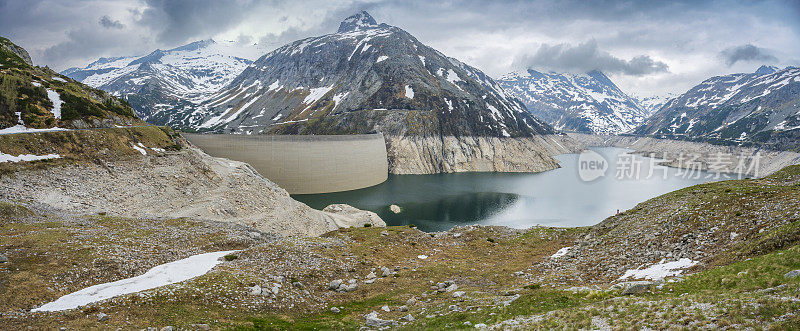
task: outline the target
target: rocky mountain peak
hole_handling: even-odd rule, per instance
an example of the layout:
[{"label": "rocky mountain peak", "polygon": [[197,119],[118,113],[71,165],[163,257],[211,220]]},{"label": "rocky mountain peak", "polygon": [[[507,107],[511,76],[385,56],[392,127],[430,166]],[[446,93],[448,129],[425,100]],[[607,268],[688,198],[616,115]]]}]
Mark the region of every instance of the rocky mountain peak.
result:
[{"label": "rocky mountain peak", "polygon": [[379,26],[374,18],[370,14],[365,11],[360,12],[355,14],[348,17],[343,21],[340,24],[338,31],[340,33],[355,31],[367,28],[371,28]]},{"label": "rocky mountain peak", "polygon": [[762,66],[758,68],[755,72],[757,74],[761,75],[774,73],[780,70],[778,67],[772,66],[762,65]]}]

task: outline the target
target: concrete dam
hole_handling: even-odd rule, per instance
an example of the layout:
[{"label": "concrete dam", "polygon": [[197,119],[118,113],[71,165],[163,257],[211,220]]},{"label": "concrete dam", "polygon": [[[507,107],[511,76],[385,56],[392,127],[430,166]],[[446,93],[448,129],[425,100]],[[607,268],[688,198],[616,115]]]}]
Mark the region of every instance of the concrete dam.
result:
[{"label": "concrete dam", "polygon": [[210,155],[248,163],[262,175],[293,194],[327,193],[357,189],[376,185],[385,181],[388,176],[388,165],[386,148],[383,135],[379,133],[358,135],[243,135],[221,134],[183,134],[186,139]]}]

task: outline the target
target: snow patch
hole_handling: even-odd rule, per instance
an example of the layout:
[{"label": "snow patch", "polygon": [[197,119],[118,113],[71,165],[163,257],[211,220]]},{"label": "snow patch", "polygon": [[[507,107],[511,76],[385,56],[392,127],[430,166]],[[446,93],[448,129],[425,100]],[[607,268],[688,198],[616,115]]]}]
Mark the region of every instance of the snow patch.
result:
[{"label": "snow patch", "polygon": [[565,247],[560,249],[555,253],[552,256],[551,254],[551,258],[557,258],[565,256],[569,251],[572,247],[573,246],[568,246],[570,247]]},{"label": "snow patch", "polygon": [[139,152],[143,155],[147,155],[147,153],[145,149],[143,148],[144,146],[140,143],[139,142],[139,146],[135,145],[131,145],[132,147],[133,148]]},{"label": "snow patch", "polygon": [[326,94],[332,89],[333,89],[334,85],[332,85],[328,87],[325,86],[317,88],[311,88],[310,91],[309,95],[305,96],[304,103],[307,104],[311,104],[315,102],[321,98]]},{"label": "snow patch", "polygon": [[390,57],[386,56],[379,56],[376,61],[376,63],[379,63],[388,59]]},{"label": "snow patch", "polygon": [[139,276],[108,283],[96,285],[61,297],[54,301],[32,310],[33,312],[42,311],[59,311],[71,309],[118,296],[147,290],[188,280],[205,274],[221,262],[219,258],[237,251],[221,251],[217,252],[200,254],[180,260],[164,264],[154,267],[144,274]]},{"label": "snow patch", "polygon": [[618,279],[620,280],[629,278],[638,279],[651,279],[649,280],[663,279],[667,277],[680,275],[684,269],[689,268],[699,263],[698,261],[694,261],[688,258],[682,258],[677,261],[667,262],[664,260],[658,263],[643,269],[636,269],[628,270]]},{"label": "snow patch", "polygon": [[405,87],[405,97],[411,99],[413,99],[415,94],[411,86],[407,85]]},{"label": "snow patch", "polygon": [[53,109],[51,111],[55,117],[57,119],[61,119],[61,107],[63,103],[58,92],[48,89],[46,91],[48,97],[53,105]]},{"label": "snow patch", "polygon": [[62,157],[57,154],[38,155],[26,154],[22,154],[18,156],[14,156],[9,154],[7,154],[0,152],[0,163],[10,162],[13,163],[33,161],[51,159],[57,159]]}]

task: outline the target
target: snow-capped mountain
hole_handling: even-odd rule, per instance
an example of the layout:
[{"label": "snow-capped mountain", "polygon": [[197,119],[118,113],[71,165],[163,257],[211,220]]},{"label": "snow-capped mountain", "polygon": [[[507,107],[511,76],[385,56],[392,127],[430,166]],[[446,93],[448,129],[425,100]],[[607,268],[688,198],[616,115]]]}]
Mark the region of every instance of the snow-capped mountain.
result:
[{"label": "snow-capped mountain", "polygon": [[525,72],[508,73],[497,81],[511,95],[520,99],[534,115],[546,121],[557,129],[571,131],[604,134],[625,132],[634,128],[646,118],[648,111],[640,106],[637,101],[624,93],[606,76],[601,72],[596,70],[583,74],[561,73],[543,73],[530,69]]},{"label": "snow-capped mountain", "polygon": [[241,46],[233,42],[216,42],[212,40],[203,40],[168,50],[156,50],[145,56],[102,58],[83,68],[71,68],[61,72],[66,76],[124,98],[131,104],[141,118],[149,120],[155,115],[179,104],[198,103],[205,99],[222,88],[252,63],[251,59],[262,53],[256,45]]},{"label": "snow-capped mountain", "polygon": [[307,134],[383,132],[387,134],[430,136],[440,135],[465,136],[519,137],[552,132],[552,128],[529,114],[522,103],[506,94],[496,82],[479,70],[446,56],[422,43],[402,29],[385,24],[379,24],[365,11],[344,19],[336,33],[299,40],[281,47],[263,56],[246,69],[223,90],[199,106],[189,105],[176,110],[159,120],[174,126],[209,131],[250,134],[267,133]]},{"label": "snow-capped mountain", "polygon": [[637,102],[641,108],[647,112],[648,116],[656,112],[662,107],[671,99],[677,96],[676,94],[672,93],[668,93],[661,95],[644,96],[630,95]]},{"label": "snow-capped mountain", "polygon": [[800,68],[796,67],[779,68],[763,66],[753,73],[742,73],[711,77],[678,97],[672,99],[640,127],[636,129],[635,133],[668,137],[683,137],[693,139],[763,145],[774,148],[785,149],[800,146],[800,85]]}]

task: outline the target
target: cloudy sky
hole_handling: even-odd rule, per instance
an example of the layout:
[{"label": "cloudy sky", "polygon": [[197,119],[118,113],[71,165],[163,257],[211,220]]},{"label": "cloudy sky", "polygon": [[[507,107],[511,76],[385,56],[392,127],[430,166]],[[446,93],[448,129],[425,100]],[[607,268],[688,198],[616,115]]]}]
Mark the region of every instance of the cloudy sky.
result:
[{"label": "cloudy sky", "polygon": [[334,32],[342,19],[359,10],[367,10],[379,21],[403,28],[428,45],[483,70],[494,78],[514,70],[526,69],[580,72],[595,69],[603,70],[627,93],[644,96],[668,93],[680,93],[710,76],[738,72],[750,72],[762,64],[779,66],[800,65],[800,0],[753,1],[522,1],[447,0],[443,1],[387,0],[332,1],[328,0],[297,1],[293,0],[145,0],[113,1],[85,0],[0,0],[0,34],[29,50],[35,63],[61,70],[74,66],[84,66],[99,57],[134,55],[144,55],[157,48],[166,49],[203,39],[235,40],[244,45],[257,43],[264,52],[300,38]]}]

